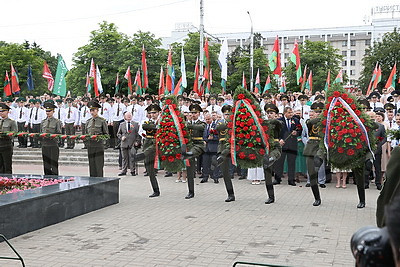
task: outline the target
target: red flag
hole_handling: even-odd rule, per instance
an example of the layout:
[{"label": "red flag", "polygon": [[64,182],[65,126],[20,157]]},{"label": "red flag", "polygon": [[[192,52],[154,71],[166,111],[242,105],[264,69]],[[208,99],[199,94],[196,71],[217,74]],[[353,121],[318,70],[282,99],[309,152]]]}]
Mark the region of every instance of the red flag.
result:
[{"label": "red flag", "polygon": [[395,78],[396,76],[396,62],[393,67],[390,75],[385,86],[385,88],[389,88],[391,85],[392,87],[395,82],[392,80],[397,78]]},{"label": "red flag", "polygon": [[86,93],[88,93],[88,88],[90,84],[90,80],[89,75],[87,72],[86,79],[86,84],[85,85],[86,89]]},{"label": "red flag", "polygon": [[20,91],[18,75],[13,66],[11,62],[11,85],[12,93],[15,94],[15,93]]},{"label": "red flag", "polygon": [[172,51],[173,50],[169,49],[168,56],[167,68],[166,83],[166,87],[169,93],[171,93],[173,89],[173,83],[172,78],[173,74],[172,57]]},{"label": "red flag", "polygon": [[308,87],[310,91],[310,93],[312,93],[313,87],[312,74],[312,70],[310,70],[310,72],[307,83],[308,83]]},{"label": "red flag", "polygon": [[193,91],[199,95],[200,97],[201,95],[199,91],[198,85],[199,79],[199,71],[198,58],[196,58],[195,71],[194,83],[193,87]]},{"label": "red flag", "polygon": [[378,65],[378,69],[377,70],[375,79],[373,83],[373,88],[374,90],[377,86],[377,85],[381,80],[381,76],[382,74],[380,65]]},{"label": "red flag", "polygon": [[205,67],[204,74],[204,78],[208,80],[209,80],[209,72],[210,68],[209,51],[208,39],[206,37],[204,44],[204,69]]},{"label": "red flag", "polygon": [[10,96],[12,95],[10,82],[8,72],[6,71],[4,83],[4,93],[6,96]]},{"label": "red flag", "polygon": [[132,94],[132,81],[130,69],[130,65],[127,69],[126,74],[125,72],[124,78],[128,80],[128,87],[130,91],[130,94]]},{"label": "red flag", "polygon": [[182,81],[182,77],[181,77],[175,87],[173,94],[176,96],[179,94],[180,90],[181,83]]},{"label": "red flag", "polygon": [[52,75],[48,65],[46,61],[44,61],[44,64],[42,77],[46,79],[47,79],[48,83],[48,90],[51,91],[52,91],[54,84],[54,79]]},{"label": "red flag", "polygon": [[143,44],[142,53],[142,67],[143,83],[143,88],[146,89],[148,88],[148,80],[147,67],[146,56],[146,52]]},{"label": "red flag", "polygon": [[96,74],[96,69],[93,58],[92,57],[91,61],[89,73],[89,77],[94,77],[96,76],[95,72]]},{"label": "red flag", "polygon": [[140,75],[140,70],[138,69],[136,74],[134,84],[135,86],[135,90],[138,95],[142,95],[142,91],[141,89],[142,87]]},{"label": "red flag", "polygon": [[301,83],[301,92],[303,92],[305,83],[306,83],[307,79],[307,74],[306,76],[307,70],[307,66],[306,64],[303,72],[303,75]]},{"label": "red flag", "polygon": [[242,82],[242,87],[247,90],[247,86],[246,79],[243,71]]},{"label": "red flag", "polygon": [[366,94],[366,96],[370,96],[369,95],[372,91],[373,87],[372,89],[372,85],[373,85],[377,75],[378,69],[378,62],[377,62],[370,81]]},{"label": "red flag", "polygon": [[164,73],[162,65],[161,68],[160,73],[159,84],[159,88],[158,93],[159,97],[164,94],[165,87],[164,82]]},{"label": "red flag", "polygon": [[273,49],[270,58],[270,67],[274,74],[281,76],[282,75],[281,68],[280,50],[279,47],[279,39],[277,35],[276,37]]}]

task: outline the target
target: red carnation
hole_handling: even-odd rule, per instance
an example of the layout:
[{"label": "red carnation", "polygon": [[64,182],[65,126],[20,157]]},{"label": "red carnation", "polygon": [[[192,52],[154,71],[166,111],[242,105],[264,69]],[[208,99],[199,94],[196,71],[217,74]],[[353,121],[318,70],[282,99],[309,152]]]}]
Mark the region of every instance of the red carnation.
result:
[{"label": "red carnation", "polygon": [[260,155],[264,155],[265,154],[265,150],[263,149],[259,149],[259,153]]},{"label": "red carnation", "polygon": [[345,141],[347,143],[351,143],[352,139],[350,138],[346,138]]},{"label": "red carnation", "polygon": [[241,132],[241,128],[236,128],[236,132],[238,133]]},{"label": "red carnation", "polygon": [[355,154],[355,151],[352,149],[348,149],[347,151],[347,155],[351,156]]},{"label": "red carnation", "polygon": [[240,126],[240,121],[236,121],[236,126]]},{"label": "red carnation", "polygon": [[359,110],[355,110],[356,115],[359,116],[361,115],[361,111]]},{"label": "red carnation", "polygon": [[241,133],[237,136],[242,139],[246,136],[242,133]]},{"label": "red carnation", "polygon": [[357,143],[355,148],[357,149],[361,149],[362,148],[362,144],[361,143]]},{"label": "red carnation", "polygon": [[165,101],[166,105],[170,105],[172,103],[170,99],[168,99]]},{"label": "red carnation", "polygon": [[178,153],[177,155],[176,153],[176,159],[181,160],[182,158],[182,154]]},{"label": "red carnation", "polygon": [[228,122],[227,126],[228,128],[232,128],[233,127],[233,123],[232,122]]},{"label": "red carnation", "polygon": [[335,129],[337,131],[338,131],[342,128],[340,126],[336,126]]},{"label": "red carnation", "polygon": [[245,99],[245,95],[243,94],[239,94],[238,97],[239,100]]},{"label": "red carnation", "polygon": [[334,91],[333,96],[336,97],[340,97],[341,93],[338,91]]},{"label": "red carnation", "polygon": [[246,125],[243,129],[243,131],[248,131],[249,129]]},{"label": "red carnation", "polygon": [[324,110],[323,114],[325,118],[327,115],[328,111],[326,110]]},{"label": "red carnation", "polygon": [[254,147],[254,144],[252,143],[248,143],[247,146],[250,147]]},{"label": "red carnation", "polygon": [[352,117],[347,117],[347,121],[349,122],[352,121]]},{"label": "red carnation", "polygon": [[251,138],[250,137],[250,134],[246,134],[245,137],[247,139]]},{"label": "red carnation", "polygon": [[164,161],[166,160],[166,156],[162,155],[164,156],[161,156],[161,160]]},{"label": "red carnation", "polygon": [[341,96],[345,101],[348,97],[349,96],[345,93],[344,92]]},{"label": "red carnation", "polygon": [[339,152],[337,153],[343,153],[344,151],[345,150],[341,147],[338,147],[337,151]]},{"label": "red carnation", "polygon": [[343,137],[344,136],[340,135],[337,137],[337,141],[338,139],[339,141],[343,139]]},{"label": "red carnation", "polygon": [[350,107],[354,110],[357,108],[355,104],[351,104]]},{"label": "red carnation", "polygon": [[339,108],[337,109],[338,113],[343,113],[344,112],[343,108]]},{"label": "red carnation", "polygon": [[325,118],[322,122],[322,123],[325,127],[327,121]]},{"label": "red carnation", "polygon": [[256,107],[256,106],[252,104],[251,106],[255,111]]},{"label": "red carnation", "polygon": [[240,152],[238,156],[239,156],[240,159],[244,159],[246,156],[244,152]]},{"label": "red carnation", "polygon": [[252,127],[252,130],[257,130],[257,126],[256,125],[252,125],[251,129]]},{"label": "red carnation", "polygon": [[260,143],[261,142],[261,138],[257,137],[256,140],[256,142]]},{"label": "red carnation", "polygon": [[353,138],[357,136],[355,133],[351,133],[351,135]]},{"label": "red carnation", "polygon": [[261,114],[260,111],[256,110],[258,111],[255,111],[256,116],[259,117],[260,117]]},{"label": "red carnation", "polygon": [[256,134],[256,132],[255,131],[251,131],[250,134],[251,136],[255,136]]},{"label": "red carnation", "polygon": [[329,142],[329,147],[333,147],[334,145],[334,143],[333,142]]},{"label": "red carnation", "polygon": [[342,122],[340,123],[342,127],[344,127],[348,124],[346,122]]},{"label": "red carnation", "polygon": [[254,154],[249,154],[249,159],[252,160],[256,159],[256,155]]},{"label": "red carnation", "polygon": [[330,102],[334,99],[333,98],[331,95],[328,99],[328,102]]},{"label": "red carnation", "polygon": [[240,140],[237,142],[241,145],[243,145],[244,141],[245,140]]}]

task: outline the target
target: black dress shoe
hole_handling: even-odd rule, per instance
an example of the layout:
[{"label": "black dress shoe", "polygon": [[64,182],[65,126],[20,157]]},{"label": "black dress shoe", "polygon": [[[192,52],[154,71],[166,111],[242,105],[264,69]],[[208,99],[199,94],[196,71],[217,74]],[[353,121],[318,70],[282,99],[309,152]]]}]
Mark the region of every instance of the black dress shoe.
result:
[{"label": "black dress shoe", "polygon": [[171,177],[173,174],[169,172],[168,172],[163,176],[166,177]]},{"label": "black dress shoe", "polygon": [[265,204],[269,204],[274,203],[274,197],[269,197],[265,202]]},{"label": "black dress shoe", "polygon": [[207,183],[208,181],[208,180],[204,178],[199,182],[202,183]]},{"label": "black dress shoe", "polygon": [[247,178],[245,176],[241,176],[237,179],[239,180],[243,180]]},{"label": "black dress shoe", "polygon": [[365,185],[364,189],[369,189],[369,185],[367,185],[369,184]]},{"label": "black dress shoe", "polygon": [[224,201],[226,202],[230,202],[235,201],[235,196],[233,195],[232,195],[228,196],[228,198]]},{"label": "black dress shoe", "polygon": [[377,190],[381,190],[382,189],[382,185],[381,184],[377,184],[377,186],[376,184]]},{"label": "black dress shoe", "polygon": [[326,186],[327,185],[323,184],[318,185],[322,188],[326,188]]},{"label": "black dress shoe", "polygon": [[365,202],[360,202],[357,206],[357,208],[364,208],[365,206]]},{"label": "black dress shoe", "polygon": [[295,186],[296,186],[296,183],[294,182],[288,182],[288,185]]},{"label": "black dress shoe", "polygon": [[159,192],[154,192],[153,194],[149,195],[149,198],[157,197],[161,195],[160,194]]},{"label": "black dress shoe", "polygon": [[87,147],[83,147],[80,149],[87,149]]},{"label": "black dress shoe", "polygon": [[194,193],[188,193],[188,194],[185,198],[185,199],[189,199],[194,198]]},{"label": "black dress shoe", "polygon": [[138,175],[134,172],[131,172],[131,176],[136,176]]},{"label": "black dress shoe", "polygon": [[125,176],[126,174],[126,172],[122,172],[117,175],[119,176]]},{"label": "black dress shoe", "polygon": [[219,180],[217,179],[213,179],[214,181],[214,183],[218,184],[219,182]]},{"label": "black dress shoe", "polygon": [[311,187],[310,183],[306,183],[305,187]]},{"label": "black dress shoe", "polygon": [[321,203],[321,199],[316,199],[313,204],[313,206],[319,206]]},{"label": "black dress shoe", "polygon": [[273,185],[277,185],[282,183],[281,182],[277,180],[274,180],[273,183]]}]

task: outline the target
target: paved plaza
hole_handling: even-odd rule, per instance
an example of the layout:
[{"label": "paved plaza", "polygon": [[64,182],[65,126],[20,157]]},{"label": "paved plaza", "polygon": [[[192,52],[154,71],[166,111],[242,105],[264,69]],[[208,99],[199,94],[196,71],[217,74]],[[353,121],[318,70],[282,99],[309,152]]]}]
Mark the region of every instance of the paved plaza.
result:
[{"label": "paved plaza", "polygon": [[[263,204],[266,198],[265,185],[251,185],[249,181],[234,179],[236,202],[225,203],[226,193],[223,182],[216,184],[209,182],[201,185],[196,177],[195,198],[188,200],[183,199],[187,192],[187,184],[174,182],[176,177],[163,178],[165,172],[160,172],[159,182],[162,196],[149,200],[148,195],[152,193],[148,177],[143,176],[142,167],[137,177],[125,176],[120,180],[120,203],[94,212],[11,239],[11,242],[25,260],[27,266],[232,266],[235,261],[243,261],[292,266],[354,266],[354,260],[349,248],[350,239],[353,233],[362,226],[375,225],[376,200],[379,192],[374,188],[366,190],[366,209],[357,209],[358,198],[355,185],[350,184],[347,189],[337,189],[334,184],[328,184],[327,189],[321,189],[322,205],[318,207],[312,207],[313,197],[310,188],[304,187],[304,181],[294,188],[284,183],[275,187],[276,202],[271,205]],[[88,175],[88,167],[60,166],[60,175]],[[24,165],[14,165],[14,173],[25,173],[42,174],[42,166]],[[117,176],[118,170],[114,167],[105,167],[105,176]],[[12,255],[11,251],[1,242],[0,249],[0,256]],[[1,260],[0,266],[21,266],[15,262]]]}]

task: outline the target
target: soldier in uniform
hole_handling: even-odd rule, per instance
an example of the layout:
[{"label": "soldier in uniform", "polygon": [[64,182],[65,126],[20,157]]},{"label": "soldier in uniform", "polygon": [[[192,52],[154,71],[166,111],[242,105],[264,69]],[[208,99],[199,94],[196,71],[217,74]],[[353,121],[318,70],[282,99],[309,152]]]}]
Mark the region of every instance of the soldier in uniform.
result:
[{"label": "soldier in uniform", "polygon": [[155,136],[157,129],[157,123],[161,109],[157,104],[150,104],[146,109],[147,113],[150,117],[150,119],[144,122],[142,125],[143,130],[146,131],[146,136],[143,145],[143,153],[136,154],[135,161],[144,160],[146,170],[148,177],[149,175],[151,185],[153,190],[153,194],[149,195],[150,198],[159,196],[160,192],[156,176],[156,171],[154,167],[154,161],[156,154],[156,149]]},{"label": "soldier in uniform", "polygon": [[[83,97],[82,100],[83,104],[80,109],[79,124],[81,127],[82,131],[82,135],[85,135],[86,133],[86,125],[87,121],[90,117],[90,111],[87,105],[89,101],[89,98],[87,97]],[[84,145],[82,149],[86,149],[86,141],[83,141]]]},{"label": "soldier in uniform", "polygon": [[[12,165],[13,143],[13,137],[5,136],[0,136],[0,173],[5,174],[12,174]],[[0,132],[10,132],[8,131],[17,132],[17,126],[16,122],[8,117],[10,107],[4,103],[0,103]]]},{"label": "soldier in uniform", "polygon": [[[40,131],[40,127],[41,123],[46,117],[46,115],[44,111],[41,107],[41,101],[38,99],[36,99],[34,105],[35,105],[33,108],[31,113],[32,115],[30,119],[31,131],[33,133],[39,133]],[[38,138],[34,137],[33,140],[33,148],[39,148],[40,146]]]},{"label": "soldier in uniform", "polygon": [[[44,171],[44,175],[59,175],[58,167],[59,153],[59,149],[57,139],[45,138],[42,139],[42,154]],[[44,105],[47,117],[47,118],[42,121],[40,133],[58,134],[62,134],[62,124],[60,120],[54,118],[54,110],[58,107],[51,102],[45,102]]]},{"label": "soldier in uniform", "polygon": [[[90,177],[103,177],[104,159],[104,146],[102,140],[93,140],[91,139],[87,141],[87,146],[89,163],[89,167]],[[108,135],[108,130],[107,121],[103,118],[99,117],[99,110],[102,106],[100,104],[94,101],[90,101],[88,105],[92,116],[87,122],[87,135]]]},{"label": "soldier in uniform", "polygon": [[195,167],[195,158],[201,156],[205,149],[205,143],[203,140],[203,136],[204,130],[206,126],[205,122],[199,121],[200,112],[202,112],[202,108],[197,104],[193,104],[188,107],[192,116],[192,120],[187,122],[187,126],[189,130],[188,137],[192,138],[192,146],[188,152],[183,153],[185,158],[190,158],[189,163],[190,161],[190,166],[187,166],[188,188],[189,192],[185,199],[189,199],[194,197],[194,180],[196,168]]},{"label": "soldier in uniform", "polygon": [[266,121],[268,126],[269,142],[269,153],[265,155],[263,164],[264,170],[264,175],[267,194],[268,194],[268,198],[265,202],[265,204],[269,204],[274,203],[275,199],[272,178],[274,164],[276,160],[280,158],[282,151],[282,149],[278,138],[281,130],[283,126],[281,122],[275,118],[279,112],[279,109],[273,104],[265,104],[264,109],[267,115],[268,119]]},{"label": "soldier in uniform", "polygon": [[306,122],[308,133],[308,141],[304,149],[303,154],[306,158],[306,162],[308,174],[310,179],[311,189],[315,200],[312,206],[320,206],[321,202],[320,194],[317,181],[318,179],[318,170],[320,166],[316,166],[315,161],[315,157],[319,157],[317,159],[322,165],[322,160],[318,154],[320,141],[321,140],[320,135],[321,129],[318,125],[320,122],[319,114],[324,110],[324,104],[321,102],[316,102],[311,105],[310,119]]},{"label": "soldier in uniform", "polygon": [[[57,119],[61,121],[62,125],[62,133],[64,136],[65,132],[65,112],[66,112],[64,107],[63,109],[63,100],[61,99],[56,99],[56,103],[57,107],[54,111],[54,115],[53,116]],[[64,147],[65,143],[64,139],[60,138],[58,141],[58,146],[60,147]]]},{"label": "soldier in uniform", "polygon": [[[26,101],[27,100],[23,97],[19,97],[16,101],[18,105],[18,106],[15,110],[15,119],[17,123],[18,131],[19,132],[27,132],[27,126],[29,117],[28,116],[29,110],[24,106]],[[26,148],[27,146],[27,137],[25,136],[21,136],[23,137],[18,137],[19,146],[17,147],[22,148]]]},{"label": "soldier in uniform", "polygon": [[[78,126],[79,118],[79,113],[78,109],[72,106],[72,104],[74,100],[71,98],[67,98],[66,101],[68,103],[68,107],[66,108],[65,125],[65,131],[67,135],[75,135],[77,124]],[[73,139],[68,139],[67,141],[67,145],[66,149],[73,149],[75,145],[75,140]]]},{"label": "soldier in uniform", "polygon": [[223,114],[224,118],[217,123],[216,129],[218,133],[219,142],[218,145],[218,158],[217,160],[220,166],[226,190],[228,194],[228,198],[224,202],[230,202],[235,201],[235,196],[232,182],[231,178],[230,169],[232,166],[229,148],[228,149],[229,136],[227,124],[230,118],[232,112],[232,108],[229,104],[222,107],[221,111]]}]

